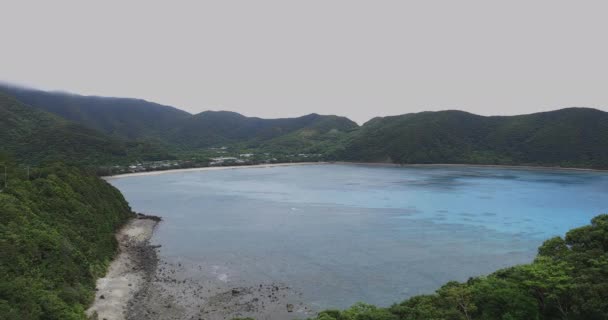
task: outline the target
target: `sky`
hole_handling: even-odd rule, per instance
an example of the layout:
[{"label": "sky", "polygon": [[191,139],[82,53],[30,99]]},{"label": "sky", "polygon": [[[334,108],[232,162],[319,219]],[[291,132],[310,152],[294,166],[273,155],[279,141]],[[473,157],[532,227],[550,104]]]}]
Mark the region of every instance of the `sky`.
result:
[{"label": "sky", "polygon": [[154,1],[64,1],[0,0],[3,14],[0,20],[0,80],[47,90],[59,90],[82,94],[140,98],[177,107],[193,113],[209,110],[229,110],[252,116],[272,118],[298,116],[311,113],[343,115],[362,123],[374,117],[432,110],[458,109],[484,115],[522,114],[575,106],[608,110],[608,80],[607,1],[515,0],[506,1],[434,0],[410,1],[359,0]]}]

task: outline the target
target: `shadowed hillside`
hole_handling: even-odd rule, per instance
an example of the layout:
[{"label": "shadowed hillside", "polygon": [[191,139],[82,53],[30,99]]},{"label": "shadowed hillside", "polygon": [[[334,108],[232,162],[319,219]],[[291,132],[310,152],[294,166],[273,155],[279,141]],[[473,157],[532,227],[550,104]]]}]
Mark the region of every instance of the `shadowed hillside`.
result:
[{"label": "shadowed hillside", "polygon": [[86,96],[57,92],[48,92],[32,89],[21,88],[0,84],[0,90],[14,97],[18,100],[26,104],[54,114],[66,119],[110,135],[127,139],[159,139],[163,137],[166,131],[171,129],[178,125],[181,121],[190,117],[189,113],[175,108],[154,103],[139,99]]},{"label": "shadowed hillside", "polygon": [[254,148],[264,144],[268,145],[281,140],[288,141],[294,144],[306,144],[306,141],[317,138],[322,140],[328,132],[336,133],[344,132],[357,127],[356,123],[344,117],[330,116],[311,114],[296,118],[272,119],[264,119],[252,117],[246,117],[237,113],[224,111],[207,111],[196,115],[184,122],[182,126],[172,132],[170,138],[172,142],[187,148],[199,148],[225,144],[242,143]]},{"label": "shadowed hillside", "polygon": [[[237,150],[253,150],[275,154],[320,154],[320,159],[411,164],[440,163],[528,165],[598,168],[608,168],[608,113],[590,108],[572,108],[526,115],[486,117],[459,111],[424,112],[372,119],[361,127],[345,117],[311,114],[297,118],[263,119],[226,111],[206,111],[195,115],[170,107],[135,99],[92,97],[0,86],[0,90],[6,91],[20,101],[82,125],[61,128],[90,141],[84,148],[122,156],[118,141],[99,136],[95,130],[137,145],[140,152],[155,154],[154,158],[163,159],[163,148],[191,156],[209,147],[230,146]],[[50,141],[64,148],[59,138]],[[58,134],[55,130],[52,134],[43,133],[51,138]]]},{"label": "shadowed hillside", "polygon": [[43,162],[60,161],[83,165],[124,162],[131,159],[153,158],[164,158],[169,157],[164,151],[145,143],[130,142],[108,136],[95,130],[66,120],[38,109],[25,105],[12,98],[0,93],[0,152],[11,154],[19,161],[30,164],[39,164]]},{"label": "shadowed hillside", "polygon": [[165,146],[173,150],[190,151],[213,146],[239,144],[243,147],[259,147],[263,145],[272,149],[274,139],[285,137],[277,141],[280,147],[288,146],[294,149],[314,146],[318,142],[335,142],[338,133],[343,133],[358,126],[345,117],[327,116],[312,114],[295,118],[273,119],[264,119],[244,116],[237,113],[225,111],[207,111],[194,115],[178,109],[137,99],[97,97],[21,88],[8,85],[0,85],[0,90],[26,104],[87,127],[118,138],[139,141],[146,141]]},{"label": "shadowed hillside", "polygon": [[338,157],[350,160],[404,163],[450,163],[536,165],[575,167],[608,168],[608,113],[590,108],[570,108],[555,111],[515,116],[504,116],[484,117],[460,111],[427,112],[372,119],[351,135],[345,145],[345,149]]}]

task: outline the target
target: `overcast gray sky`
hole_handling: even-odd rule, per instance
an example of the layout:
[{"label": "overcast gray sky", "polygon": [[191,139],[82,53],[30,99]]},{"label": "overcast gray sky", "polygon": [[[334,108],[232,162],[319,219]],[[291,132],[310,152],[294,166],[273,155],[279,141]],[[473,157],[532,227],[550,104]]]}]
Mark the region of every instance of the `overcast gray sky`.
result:
[{"label": "overcast gray sky", "polygon": [[573,106],[586,106],[608,110],[608,45],[606,40],[608,1],[515,0],[503,1],[482,0],[478,1],[355,1],[310,0],[302,1],[95,1],[1,1],[2,15],[0,22],[0,80],[46,89],[71,91],[75,93],[141,98],[174,106],[194,113],[206,110],[232,110],[249,116],[272,117],[298,116],[312,112],[343,115],[360,122],[379,116],[428,110],[459,109],[486,115],[527,113]]}]

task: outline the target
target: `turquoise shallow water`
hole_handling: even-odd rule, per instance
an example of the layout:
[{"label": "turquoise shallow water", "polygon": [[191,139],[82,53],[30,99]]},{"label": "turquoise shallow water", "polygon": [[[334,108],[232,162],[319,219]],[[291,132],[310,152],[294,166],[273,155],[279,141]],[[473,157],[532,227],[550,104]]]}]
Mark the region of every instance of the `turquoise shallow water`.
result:
[{"label": "turquoise shallow water", "polygon": [[284,283],[301,292],[304,301],[318,308],[346,307],[360,300],[385,306],[415,294],[431,292],[448,280],[465,280],[470,276],[490,273],[499,268],[531,261],[543,240],[588,223],[593,216],[608,211],[608,174],[595,172],[507,169],[475,167],[381,167],[357,165],[315,165],[303,166],[172,173],[160,175],[126,177],[108,180],[122,191],[134,210],[163,216],[165,220],[154,235],[154,242],[162,245],[161,256],[171,261],[186,261],[204,266],[197,269],[201,277],[215,277],[227,285],[246,284],[275,281]]}]

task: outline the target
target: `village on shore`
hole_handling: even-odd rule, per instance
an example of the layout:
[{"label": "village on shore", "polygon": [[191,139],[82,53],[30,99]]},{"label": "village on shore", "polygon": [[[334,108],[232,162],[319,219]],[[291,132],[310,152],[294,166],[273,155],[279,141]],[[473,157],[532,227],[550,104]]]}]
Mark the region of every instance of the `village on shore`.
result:
[{"label": "village on shore", "polygon": [[298,162],[316,162],[325,160],[323,154],[304,153],[282,154],[274,154],[267,152],[260,152],[236,150],[225,146],[208,148],[204,153],[178,159],[150,161],[135,161],[131,163],[108,166],[98,168],[99,174],[109,176],[113,175],[154,171],[206,167],[239,166],[267,164],[285,163]]}]

